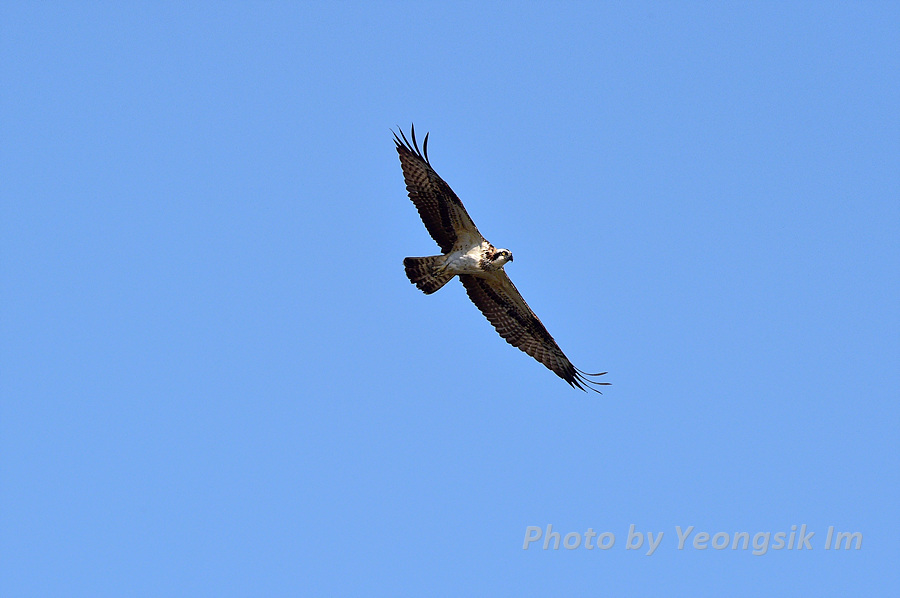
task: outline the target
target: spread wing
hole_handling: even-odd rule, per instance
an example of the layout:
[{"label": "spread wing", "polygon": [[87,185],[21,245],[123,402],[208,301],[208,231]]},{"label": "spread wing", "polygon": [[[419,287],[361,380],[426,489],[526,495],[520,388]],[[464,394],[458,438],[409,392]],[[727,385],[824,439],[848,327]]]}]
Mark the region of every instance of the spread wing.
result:
[{"label": "spread wing", "polygon": [[464,274],[458,275],[470,298],[506,341],[536,359],[572,386],[584,390],[588,389],[601,392],[590,385],[606,385],[610,383],[591,381],[588,376],[599,376],[606,373],[588,374],[574,367],[538,318],[524,300],[503,269],[493,272],[490,277],[480,277]]},{"label": "spread wing", "polygon": [[446,254],[459,242],[466,244],[477,244],[484,240],[460,200],[452,190],[431,167],[427,157],[427,149],[428,135],[425,136],[422,152],[418,147],[413,127],[411,131],[412,144],[408,141],[401,129],[399,138],[395,132],[394,136],[409,196],[415,205],[429,233],[438,244],[442,252]]}]

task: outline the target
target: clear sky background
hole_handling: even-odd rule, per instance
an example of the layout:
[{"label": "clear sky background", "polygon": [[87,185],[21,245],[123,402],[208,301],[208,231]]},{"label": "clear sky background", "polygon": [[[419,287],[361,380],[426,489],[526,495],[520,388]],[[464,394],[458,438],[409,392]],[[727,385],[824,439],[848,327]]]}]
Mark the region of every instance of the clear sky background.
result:
[{"label": "clear sky background", "polygon": [[[0,353],[0,593],[5,596],[382,596],[897,595],[900,590],[900,405],[900,7],[895,3],[121,3],[6,3],[0,9],[0,242],[2,249]],[[402,257],[437,253],[406,193],[390,130],[411,124],[431,133],[429,155],[490,241],[515,253],[507,272],[576,366],[610,373],[604,396],[579,392],[500,339],[455,281],[431,297],[416,290],[403,275]],[[556,531],[616,535],[610,549],[522,547],[528,525]],[[768,552],[692,547],[699,533],[772,533]],[[773,549],[775,534],[806,524],[812,550]],[[862,534],[861,549],[824,550],[828,527]],[[664,535],[655,553],[627,549],[629,526]],[[675,526],[695,528],[680,551]]]}]

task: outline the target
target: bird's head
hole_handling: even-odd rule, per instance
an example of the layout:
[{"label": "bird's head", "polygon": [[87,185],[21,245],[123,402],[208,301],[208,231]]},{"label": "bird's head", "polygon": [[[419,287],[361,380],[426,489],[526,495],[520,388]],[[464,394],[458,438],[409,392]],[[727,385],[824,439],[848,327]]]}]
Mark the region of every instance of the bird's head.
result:
[{"label": "bird's head", "polygon": [[507,263],[513,261],[513,255],[509,250],[505,249],[498,249],[494,254],[492,258],[492,264],[497,267],[501,267]]}]

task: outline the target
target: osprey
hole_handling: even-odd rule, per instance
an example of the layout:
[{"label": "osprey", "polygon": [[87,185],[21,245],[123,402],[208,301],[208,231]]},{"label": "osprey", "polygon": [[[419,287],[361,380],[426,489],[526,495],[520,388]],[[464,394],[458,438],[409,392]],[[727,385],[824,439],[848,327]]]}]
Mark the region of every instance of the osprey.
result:
[{"label": "osprey", "polygon": [[416,207],[429,233],[439,245],[442,255],[426,257],[406,257],[403,262],[408,279],[426,294],[434,293],[457,275],[470,298],[503,338],[544,365],[576,389],[599,391],[590,385],[610,385],[587,378],[607,373],[589,374],[573,366],[533,311],[529,307],[504,271],[504,265],[514,260],[510,250],[495,247],[481,235],[459,199],[449,186],[432,168],[427,156],[428,133],[424,138],[422,152],[418,147],[413,126],[410,144],[401,128],[400,137],[394,136],[409,196]]}]

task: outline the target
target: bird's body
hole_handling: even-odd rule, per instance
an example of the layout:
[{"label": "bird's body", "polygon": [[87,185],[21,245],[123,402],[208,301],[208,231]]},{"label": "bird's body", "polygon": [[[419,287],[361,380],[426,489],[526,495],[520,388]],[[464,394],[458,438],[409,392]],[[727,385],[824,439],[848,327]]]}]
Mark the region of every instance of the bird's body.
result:
[{"label": "bird's body", "polygon": [[[512,261],[512,255],[508,250],[496,248],[487,241],[483,240],[478,243],[466,243],[454,248],[450,253],[440,256],[432,256],[438,259],[434,262],[432,270],[435,274],[441,275],[445,274],[449,276],[467,274],[480,277],[486,277],[503,267],[508,261]],[[429,260],[433,258],[408,258],[404,260],[405,265],[416,265],[419,260]],[[421,289],[429,295],[438,289],[425,288]]]},{"label": "bird's body", "polygon": [[423,150],[419,151],[413,127],[411,145],[401,130],[400,137],[394,136],[409,194],[429,232],[441,248],[442,255],[404,258],[404,265],[410,281],[427,294],[434,293],[455,276],[459,276],[470,298],[505,340],[533,357],[574,387],[599,391],[590,385],[607,385],[587,378],[604,374],[588,374],[574,367],[521,296],[505,272],[504,266],[514,260],[510,250],[495,247],[482,236],[457,196],[431,167],[427,157],[428,134],[424,139]]}]

